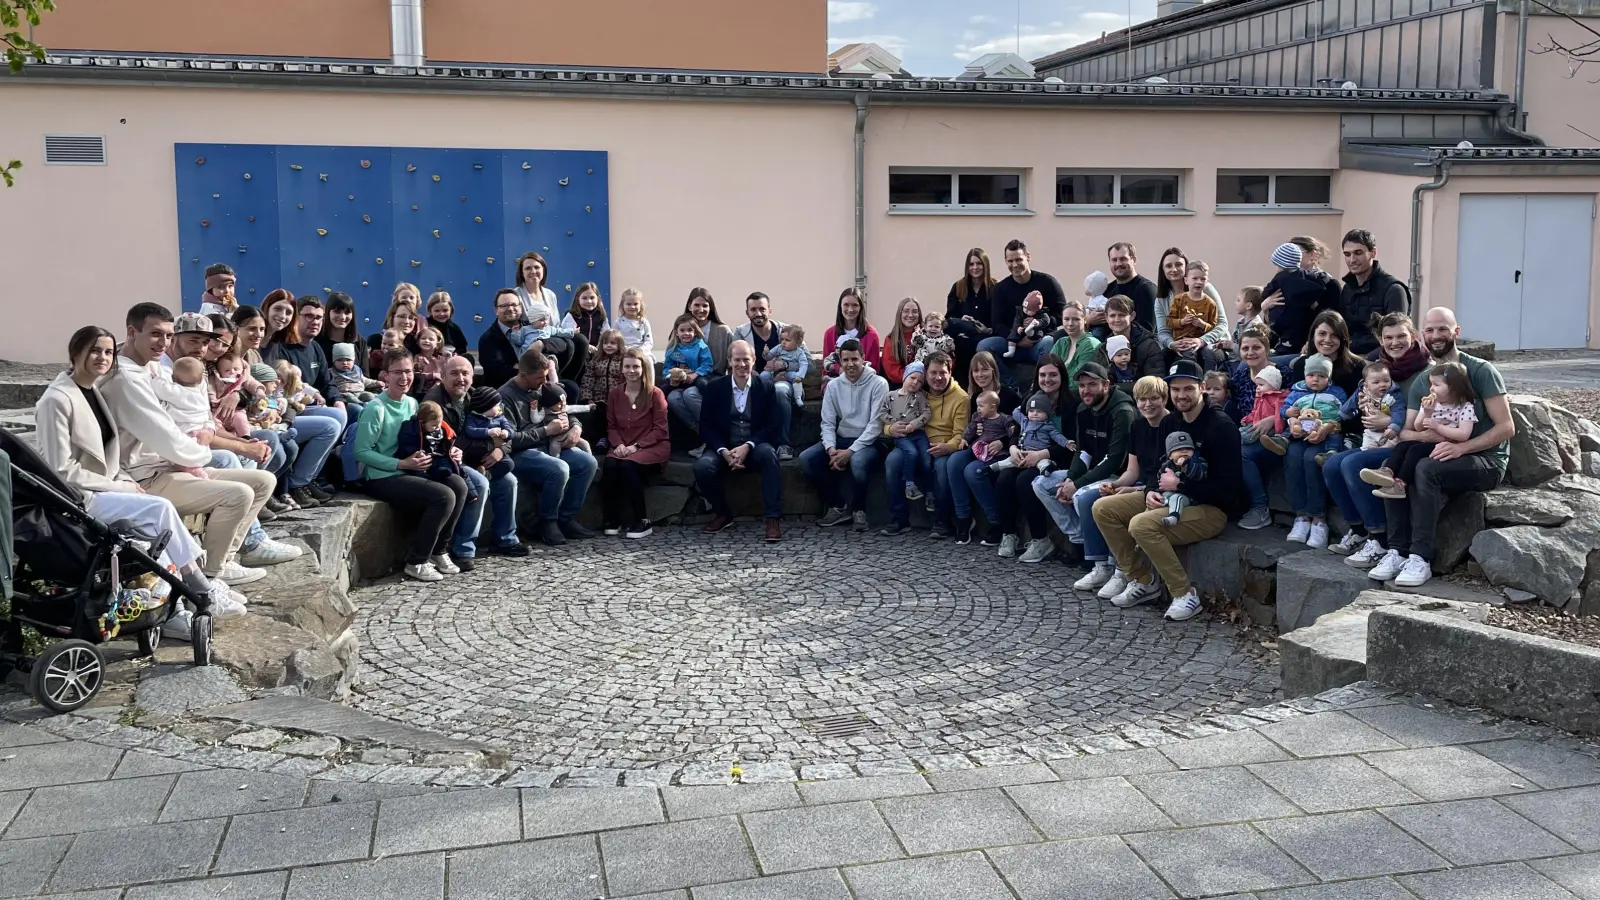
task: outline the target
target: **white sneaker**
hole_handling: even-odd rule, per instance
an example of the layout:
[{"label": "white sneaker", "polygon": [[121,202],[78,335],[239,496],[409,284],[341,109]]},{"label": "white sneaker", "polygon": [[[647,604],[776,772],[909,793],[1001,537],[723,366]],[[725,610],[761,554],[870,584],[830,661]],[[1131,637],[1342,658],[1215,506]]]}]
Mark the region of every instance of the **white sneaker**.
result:
[{"label": "white sneaker", "polygon": [[1087,592],[1092,591],[1097,591],[1111,580],[1115,571],[1115,565],[1109,561],[1099,561],[1094,563],[1092,570],[1073,584],[1075,590]]},{"label": "white sneaker", "polygon": [[1002,538],[998,553],[1001,558],[1012,558],[1016,556],[1018,541],[1017,535],[1011,534],[1006,534]]},{"label": "white sneaker", "polygon": [[193,613],[187,609],[180,609],[166,623],[161,626],[161,634],[165,638],[186,642],[191,641]]},{"label": "white sneaker", "polygon": [[1291,530],[1287,537],[1287,541],[1301,543],[1305,543],[1310,535],[1311,523],[1309,517],[1296,517]]},{"label": "white sneaker", "polygon": [[441,574],[446,575],[455,575],[460,574],[461,570],[447,554],[437,554],[430,558],[431,563],[435,570]]},{"label": "white sneaker", "polygon": [[406,565],[403,571],[405,576],[415,580],[427,582],[435,582],[443,580],[444,576],[436,570],[431,561],[420,564]]},{"label": "white sneaker", "polygon": [[1055,546],[1049,539],[1039,538],[1030,541],[1019,559],[1021,563],[1037,563],[1042,562],[1049,558],[1055,552]]},{"label": "white sneaker", "polygon": [[1369,577],[1379,581],[1387,581],[1395,577],[1404,565],[1404,560],[1397,551],[1391,549],[1386,552],[1375,566],[1368,571]]},{"label": "white sneaker", "polygon": [[1326,522],[1317,522],[1310,525],[1309,534],[1306,540],[1307,547],[1313,549],[1323,549],[1328,546],[1329,530]]},{"label": "white sneaker", "polygon": [[265,578],[267,574],[265,570],[260,568],[249,568],[242,565],[230,557],[224,564],[216,577],[223,579],[232,584],[248,584]]},{"label": "white sneaker", "polygon": [[1362,546],[1364,539],[1352,530],[1346,532],[1339,542],[1328,547],[1331,552],[1343,556],[1349,556]]},{"label": "white sneaker", "polygon": [[1095,595],[1100,599],[1110,600],[1119,595],[1125,590],[1129,583],[1126,572],[1119,568],[1115,568],[1112,575],[1107,582],[1102,585]]},{"label": "white sneaker", "polygon": [[1174,598],[1164,614],[1164,618],[1169,621],[1184,621],[1193,617],[1201,611],[1201,603],[1196,591],[1192,587],[1188,592],[1178,597]]},{"label": "white sneaker", "polygon": [[1112,604],[1119,608],[1130,608],[1152,600],[1158,599],[1161,593],[1160,584],[1154,583],[1147,585],[1135,581],[1129,580],[1124,590],[1111,599]]},{"label": "white sneaker", "polygon": [[699,459],[704,453],[707,447],[703,444],[689,451],[690,456],[695,459]]},{"label": "white sneaker", "polygon": [[302,548],[274,540],[269,538],[250,550],[241,552],[237,558],[244,566],[259,567],[274,565],[296,559],[303,555]]},{"label": "white sneaker", "polygon": [[1361,545],[1360,549],[1345,558],[1345,564],[1360,569],[1368,569],[1374,566],[1384,556],[1386,551],[1377,540],[1369,538]]},{"label": "white sneaker", "polygon": [[246,614],[246,608],[243,596],[232,590],[225,585],[219,585],[214,583],[210,598],[211,602],[211,613],[214,619],[219,621],[238,617]]},{"label": "white sneaker", "polygon": [[1395,577],[1395,585],[1403,587],[1418,587],[1428,582],[1433,575],[1430,563],[1414,553],[1408,557]]}]

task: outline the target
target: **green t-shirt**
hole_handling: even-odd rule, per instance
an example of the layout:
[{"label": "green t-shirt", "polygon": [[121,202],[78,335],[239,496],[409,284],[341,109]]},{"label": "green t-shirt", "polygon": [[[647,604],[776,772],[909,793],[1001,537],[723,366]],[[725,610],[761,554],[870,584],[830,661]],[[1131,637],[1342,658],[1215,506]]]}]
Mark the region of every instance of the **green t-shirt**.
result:
[{"label": "green t-shirt", "polygon": [[[1464,353],[1458,353],[1459,361],[1466,369],[1474,395],[1473,405],[1477,420],[1473,425],[1471,436],[1475,438],[1490,430],[1494,424],[1489,415],[1485,403],[1487,399],[1504,395],[1506,390],[1502,376],[1491,363]],[[1429,380],[1427,375],[1431,368],[1413,378],[1406,395],[1406,406],[1409,411],[1419,411],[1421,400],[1429,391]],[[1509,441],[1504,441],[1489,450],[1483,451],[1502,473],[1507,469],[1509,455]]]}]

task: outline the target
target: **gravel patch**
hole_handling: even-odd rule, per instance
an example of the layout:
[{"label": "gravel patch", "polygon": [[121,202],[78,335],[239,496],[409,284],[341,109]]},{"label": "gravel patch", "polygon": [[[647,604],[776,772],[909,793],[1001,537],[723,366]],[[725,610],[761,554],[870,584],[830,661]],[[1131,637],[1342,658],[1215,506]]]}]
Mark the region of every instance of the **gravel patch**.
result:
[{"label": "gravel patch", "polygon": [[1549,389],[1529,391],[1542,397],[1550,402],[1563,407],[1581,417],[1600,422],[1600,390],[1576,389]]},{"label": "gravel patch", "polygon": [[1487,624],[1521,633],[1545,637],[1600,648],[1600,617],[1592,616],[1581,617],[1540,607],[1501,607],[1490,609],[1485,620]]}]

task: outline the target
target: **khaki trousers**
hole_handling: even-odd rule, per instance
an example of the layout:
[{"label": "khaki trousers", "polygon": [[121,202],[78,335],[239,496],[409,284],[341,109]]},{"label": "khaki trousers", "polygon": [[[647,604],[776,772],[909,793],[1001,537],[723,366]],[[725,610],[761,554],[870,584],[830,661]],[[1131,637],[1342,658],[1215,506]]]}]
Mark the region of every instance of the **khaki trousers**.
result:
[{"label": "khaki trousers", "polygon": [[1190,591],[1191,584],[1173,548],[1214,538],[1226,526],[1227,516],[1220,508],[1203,505],[1190,505],[1183,512],[1176,526],[1165,526],[1161,520],[1170,513],[1165,506],[1152,510],[1146,508],[1146,494],[1143,490],[1101,498],[1093,504],[1092,514],[1117,564],[1134,581],[1149,585],[1152,565],[1174,598]]},{"label": "khaki trousers", "polygon": [[229,469],[207,469],[210,479],[203,479],[184,472],[171,472],[156,476],[142,483],[148,492],[169,500],[181,516],[204,515],[208,518],[200,541],[204,552],[203,571],[209,577],[215,577],[231,554],[239,548],[250,525],[271,495],[276,482],[275,475],[259,470]]}]

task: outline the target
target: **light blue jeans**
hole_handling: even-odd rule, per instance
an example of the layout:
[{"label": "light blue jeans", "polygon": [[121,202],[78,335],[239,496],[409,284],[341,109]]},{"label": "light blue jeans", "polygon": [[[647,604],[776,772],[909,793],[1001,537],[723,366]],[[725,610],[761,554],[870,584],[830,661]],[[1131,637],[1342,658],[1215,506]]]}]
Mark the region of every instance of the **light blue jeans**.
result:
[{"label": "light blue jeans", "polygon": [[336,407],[308,407],[296,416],[293,424],[301,450],[288,480],[290,489],[302,487],[312,482],[322,471],[325,464],[339,442],[347,424],[346,412]]},{"label": "light blue jeans", "polygon": [[1108,560],[1110,554],[1091,511],[1094,502],[1101,497],[1099,486],[1110,479],[1077,486],[1070,503],[1062,503],[1056,497],[1056,491],[1067,478],[1065,471],[1054,471],[1031,482],[1034,493],[1057,526],[1071,543],[1083,545],[1085,560],[1095,562]]},{"label": "light blue jeans", "polygon": [[1017,385],[1012,375],[1010,364],[1031,364],[1039,362],[1048,356],[1055,342],[1054,336],[1045,336],[1026,348],[1020,346],[1009,360],[1004,357],[1009,345],[1005,335],[997,335],[986,338],[979,342],[977,350],[990,352],[997,361],[1002,381],[1008,387],[1016,388]]},{"label": "light blue jeans", "polygon": [[485,510],[489,508],[495,543],[507,547],[519,542],[515,515],[518,483],[512,467],[501,465],[493,468],[503,470],[493,478],[475,468],[464,466],[462,473],[468,484],[470,494],[475,495],[464,507],[452,539],[452,555],[461,558],[475,558],[477,551],[477,540],[482,529]]}]

